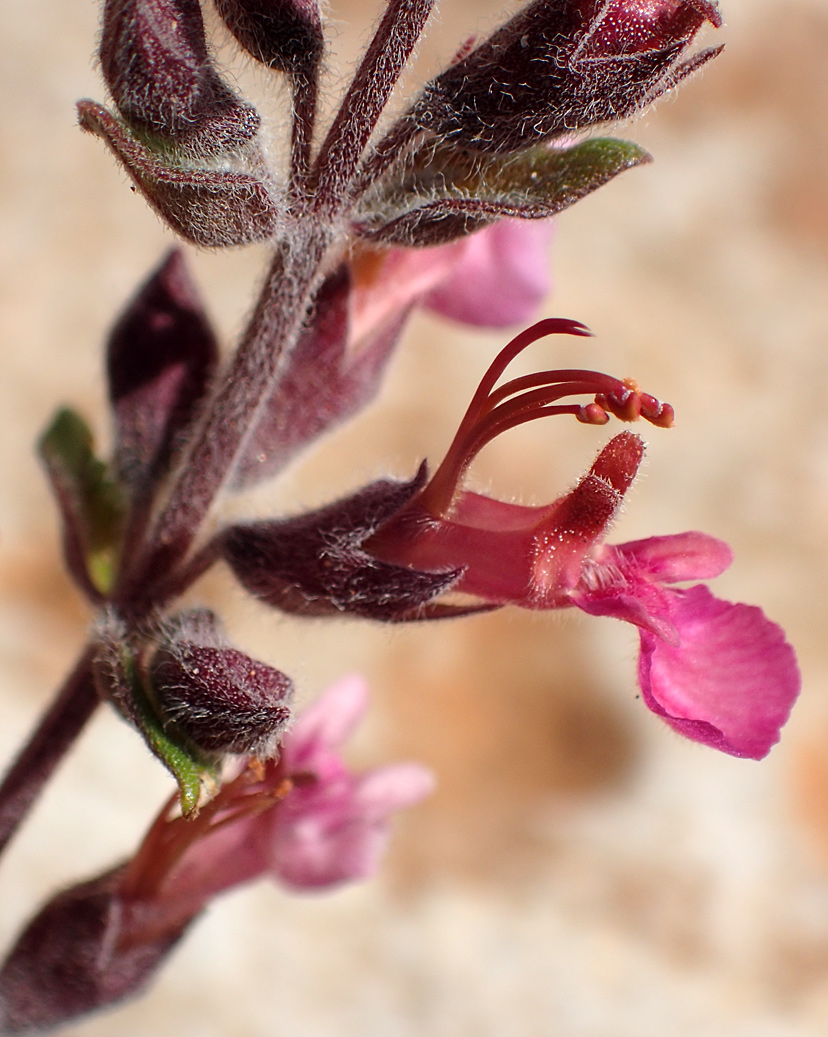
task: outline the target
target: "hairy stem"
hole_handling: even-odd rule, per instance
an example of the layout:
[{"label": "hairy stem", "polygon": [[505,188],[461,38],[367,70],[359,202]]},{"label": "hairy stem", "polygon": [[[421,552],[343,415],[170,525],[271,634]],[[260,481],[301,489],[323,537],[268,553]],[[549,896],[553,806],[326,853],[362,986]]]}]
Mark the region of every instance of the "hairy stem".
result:
[{"label": "hairy stem", "polygon": [[8,771],[0,787],[0,853],[3,850],[35,801],[40,791],[93,714],[99,702],[91,670],[93,648],[89,645],[84,652],[56,698],[43,717],[32,735]]},{"label": "hairy stem", "polygon": [[351,190],[351,200],[354,201],[379,180],[395,162],[403,160],[406,154],[424,133],[408,116],[404,116],[395,123],[386,134],[366,156],[355,177]]},{"label": "hairy stem", "polygon": [[321,212],[334,212],[342,202],[365,148],[428,18],[435,0],[390,0],[385,13],[321,147],[315,168],[315,208]]},{"label": "hairy stem", "polygon": [[310,168],[310,161],[318,98],[318,67],[314,66],[310,74],[298,73],[294,76],[292,84],[293,96],[293,114],[291,148],[290,189],[293,198],[302,198]]},{"label": "hairy stem", "polygon": [[298,227],[276,255],[246,333],[207,407],[171,488],[168,499],[149,534],[145,550],[121,577],[113,598],[121,610],[137,618],[155,605],[155,592],[160,581],[167,582],[171,571],[181,563],[194,543],[203,522],[231,473],[258,421],[259,415],[275,388],[284,358],[299,336],[323,270],[324,261],[335,232],[328,223],[314,222],[309,232],[301,233]]}]

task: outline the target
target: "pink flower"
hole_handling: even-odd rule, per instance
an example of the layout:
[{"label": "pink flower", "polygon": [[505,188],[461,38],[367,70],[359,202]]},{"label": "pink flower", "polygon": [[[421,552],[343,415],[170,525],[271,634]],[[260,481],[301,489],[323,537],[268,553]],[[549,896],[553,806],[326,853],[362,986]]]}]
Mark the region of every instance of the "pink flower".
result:
[{"label": "pink flower", "polygon": [[130,928],[158,934],[169,931],[195,916],[212,897],[226,889],[267,876],[295,890],[321,889],[368,877],[376,872],[388,840],[390,816],[399,809],[416,804],[434,789],[431,772],[415,764],[393,765],[358,774],[349,771],[339,752],[365,711],[367,694],[362,678],[350,677],[336,683],[301,715],[285,737],[279,760],[251,761],[192,819],[170,815],[171,804],[160,814],[133,860],[127,865],[117,894],[131,917]]},{"label": "pink flower", "polygon": [[[572,414],[585,423],[604,424],[612,413],[625,420],[645,419],[662,427],[672,424],[672,409],[635,386],[596,372],[578,370],[546,371],[494,386],[507,365],[526,346],[549,333],[589,334],[583,326],[570,321],[543,321],[515,338],[498,356],[481,383],[447,455],[428,484],[363,545],[377,559],[425,572],[463,570],[452,588],[494,604],[512,604],[531,609],[579,608],[590,614],[614,617],[637,625],[641,636],[639,679],[645,704],[683,735],[736,756],[763,758],[775,743],[799,691],[800,679],[794,653],[780,628],[755,607],[721,601],[700,584],[681,590],[673,584],[715,577],[728,567],[732,559],[729,546],[703,533],[688,533],[609,547],[602,543],[644,456],[641,438],[625,431],[609,441],[589,471],[570,492],[545,507],[521,507],[460,489],[470,462],[488,441],[517,424],[554,414]],[[588,393],[595,398],[587,404],[557,402],[567,397]]]},{"label": "pink flower", "polygon": [[552,234],[552,223],[548,220],[501,219],[480,231],[450,244],[421,248],[376,249],[361,245],[355,248],[352,266],[356,293],[352,308],[352,340],[357,343],[398,314],[417,304],[458,322],[474,326],[498,328],[522,323],[533,318],[551,288],[548,270],[548,249]]},{"label": "pink flower", "polygon": [[252,761],[191,819],[172,813],[177,795],[157,817],[132,861],[54,896],[27,925],[0,970],[0,1025],[4,1032],[39,1032],[82,1014],[111,1005],[142,990],[211,898],[224,890],[267,875],[294,889],[326,888],[373,874],[387,842],[389,816],[396,810],[420,801],[433,787],[430,773],[414,764],[391,766],[357,775],[349,773],[338,751],[364,712],[367,698],[363,682],[354,676],[336,684],[302,715],[285,739],[281,761]]},{"label": "pink flower", "polygon": [[271,811],[257,827],[256,835],[268,872],[282,883],[296,889],[321,888],[371,876],[376,872],[388,838],[388,824],[391,813],[418,802],[433,790],[433,779],[429,771],[416,764],[392,765],[358,775],[350,773],[337,752],[366,711],[366,687],[359,677],[342,679],[300,716],[284,743],[282,766],[287,773],[294,775],[295,787],[279,810]]}]

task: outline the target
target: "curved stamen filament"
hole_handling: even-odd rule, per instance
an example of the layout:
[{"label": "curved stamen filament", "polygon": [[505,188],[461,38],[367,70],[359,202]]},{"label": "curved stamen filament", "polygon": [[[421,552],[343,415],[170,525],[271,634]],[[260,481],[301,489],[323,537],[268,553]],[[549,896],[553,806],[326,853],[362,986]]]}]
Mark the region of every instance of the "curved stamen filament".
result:
[{"label": "curved stamen filament", "polygon": [[279,781],[267,780],[249,764],[236,778],[224,785],[218,795],[203,807],[197,816],[189,818],[172,813],[180,797],[175,793],[168,801],[153,823],[134,858],[129,863],[120,887],[121,897],[125,900],[154,899],[175,866],[194,843],[207,837],[220,828],[268,809],[284,798],[291,790],[294,784],[289,777]]},{"label": "curved stamen filament", "polygon": [[[496,389],[495,384],[510,362],[526,347],[548,334],[564,332],[577,335],[589,335],[588,331],[582,324],[566,320],[552,319],[540,322],[517,336],[500,352],[484,376],[461,422],[445,458],[420,496],[419,503],[435,515],[445,515],[449,509],[457,487],[474,458],[487,443],[509,429],[542,417],[568,414],[587,424],[605,424],[611,413],[622,420],[633,421],[643,417],[655,424],[667,427],[673,423],[673,408],[642,392],[634,381],[618,379],[600,372],[578,369],[548,370],[512,379]],[[554,405],[556,400],[577,395],[592,395],[594,401],[583,404]]]},{"label": "curved stamen filament", "polygon": [[551,318],[539,322],[522,332],[514,338],[498,353],[481,380],[458,429],[458,436],[477,421],[480,415],[489,409],[488,404],[489,397],[496,383],[510,363],[524,350],[542,338],[554,334],[569,334],[581,337],[588,337],[592,335],[588,328],[579,322],[560,318]]},{"label": "curved stamen filament", "polygon": [[516,378],[495,389],[489,394],[487,403],[491,407],[527,389],[537,387],[559,385],[561,396],[587,394],[612,396],[616,390],[625,390],[624,385],[617,379],[599,372],[581,369],[560,369],[543,371]]},{"label": "curved stamen filament", "polygon": [[555,407],[549,406],[557,400],[570,396],[595,392],[595,384],[588,381],[569,381],[531,389],[503,402],[480,414],[477,421],[467,429],[461,425],[446,456],[421,496],[420,502],[435,514],[443,514],[450,504],[455,488],[480,450],[497,436],[509,429],[545,416],[565,414],[580,416],[584,409],[580,403]]}]

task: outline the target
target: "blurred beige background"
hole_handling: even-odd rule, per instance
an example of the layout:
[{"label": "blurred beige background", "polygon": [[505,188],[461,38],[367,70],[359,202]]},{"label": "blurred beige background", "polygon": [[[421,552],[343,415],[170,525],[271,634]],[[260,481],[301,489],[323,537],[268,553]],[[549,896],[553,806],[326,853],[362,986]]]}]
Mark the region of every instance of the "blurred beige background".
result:
[{"label": "blurred beige background", "polygon": [[[454,624],[390,630],[356,622],[294,624],[254,605],[221,573],[200,587],[200,599],[219,604],[240,644],[292,674],[307,701],[340,674],[361,669],[371,680],[375,705],[354,749],[362,763],[417,757],[435,768],[441,785],[434,799],[399,820],[392,851],[380,880],[325,897],[293,898],[264,883],[217,902],[142,1001],[65,1031],[83,1037],[176,1032],[184,1037],[547,1037],[817,1037],[828,1032],[828,611],[828,358],[828,4],[823,0],[727,0],[726,52],[694,82],[622,131],[654,152],[656,164],[627,174],[559,218],[552,258],[556,290],[544,312],[582,319],[598,334],[587,346],[553,342],[535,347],[533,363],[592,366],[635,377],[678,411],[674,431],[647,430],[648,462],[612,540],[702,528],[733,543],[737,562],[713,588],[723,597],[757,603],[785,627],[801,658],[805,692],[779,747],[763,763],[733,760],[679,740],[635,700],[636,633],[626,626],[582,617],[503,613]],[[31,444],[58,403],[71,403],[87,414],[106,443],[100,346],[115,313],[171,241],[99,143],[75,129],[73,101],[103,95],[91,58],[98,14],[93,0],[2,0],[0,7],[0,472],[0,751],[5,761],[29,729],[82,642],[89,616],[62,573],[53,511]],[[285,480],[233,505],[243,515],[282,513],[322,501],[382,473],[409,474],[420,457],[440,458],[480,374],[505,336],[470,334],[421,315],[413,324],[379,404],[336,441],[327,441]],[[4,945],[47,892],[97,871],[131,850],[170,785],[131,732],[102,709],[3,863],[0,931]],[[516,431],[490,447],[474,471],[475,484],[507,499],[550,501],[585,469],[609,432],[559,420]],[[226,255],[193,254],[193,265],[227,346],[241,325],[265,256],[257,249]],[[435,71],[464,36],[492,25],[502,3],[444,0],[416,73]],[[345,62],[359,47],[380,4],[340,0],[328,10],[335,59]],[[270,118],[274,145],[283,126],[286,96],[247,65],[231,66]]]}]

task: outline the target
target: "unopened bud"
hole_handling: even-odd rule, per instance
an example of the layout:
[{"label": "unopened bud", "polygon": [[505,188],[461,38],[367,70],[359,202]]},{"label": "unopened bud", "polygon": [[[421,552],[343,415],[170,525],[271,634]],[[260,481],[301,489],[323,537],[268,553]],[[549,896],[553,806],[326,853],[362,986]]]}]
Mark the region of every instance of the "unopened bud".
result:
[{"label": "unopened bud", "polygon": [[316,0],[216,0],[216,7],[231,33],[252,57],[273,69],[294,74],[311,71],[320,61],[324,44],[319,7]]},{"label": "unopened bud", "polygon": [[292,684],[288,677],[266,664],[257,661],[227,644],[213,615],[204,609],[179,616],[176,627],[157,651],[150,665],[150,681],[154,698],[160,713],[199,749],[212,753],[250,754],[262,758],[274,756],[291,716]]},{"label": "unopened bud", "polygon": [[131,126],[146,133],[159,136],[178,146],[203,154],[214,154],[243,147],[255,137],[260,121],[255,109],[239,99],[219,75],[210,61],[199,0],[107,0],[104,10],[100,57],[103,74],[118,110]]},{"label": "unopened bud", "polygon": [[705,21],[721,25],[717,7],[706,0],[591,0],[532,0],[489,37],[431,81],[409,115],[416,125],[472,151],[499,154],[525,149],[545,139],[570,136],[574,131],[628,117],[647,105],[718,53],[718,49],[707,49],[685,60],[681,59]]}]

